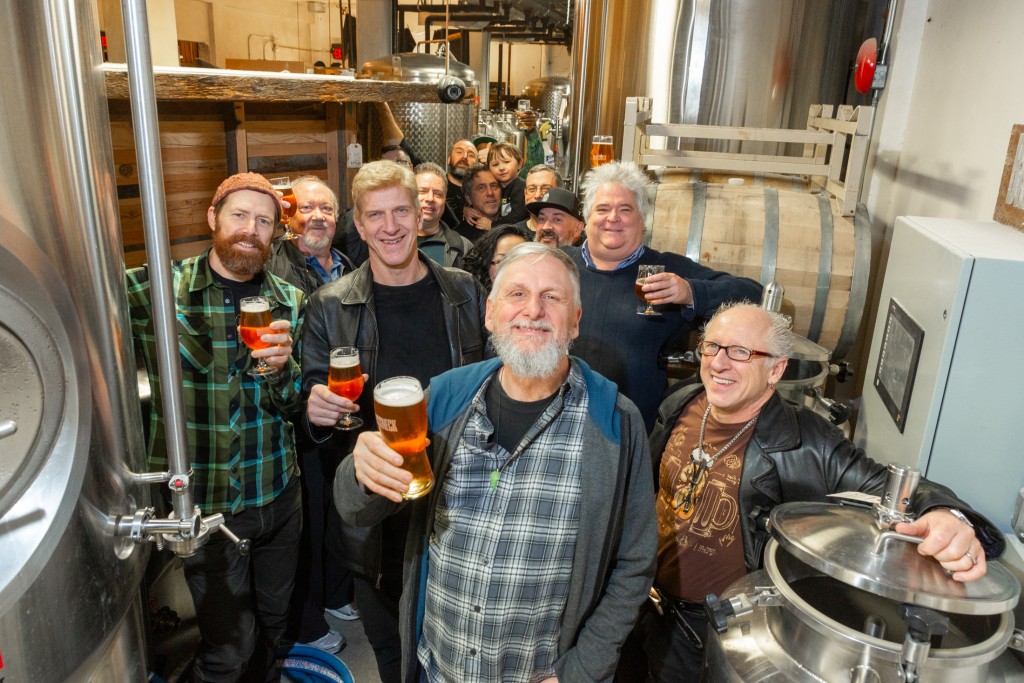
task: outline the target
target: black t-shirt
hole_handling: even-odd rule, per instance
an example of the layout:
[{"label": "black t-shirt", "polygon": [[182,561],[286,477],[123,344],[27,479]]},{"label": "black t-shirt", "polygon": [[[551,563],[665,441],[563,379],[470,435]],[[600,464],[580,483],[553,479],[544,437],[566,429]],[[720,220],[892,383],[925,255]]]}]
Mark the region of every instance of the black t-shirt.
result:
[{"label": "black t-shirt", "polygon": [[[452,356],[445,327],[440,287],[429,270],[427,276],[413,284],[394,287],[374,283],[373,290],[379,337],[379,348],[376,366],[376,377],[370,377],[371,387],[385,379],[397,376],[414,376],[426,389],[431,378],[452,368]],[[372,393],[365,402],[372,406]]]},{"label": "black t-shirt", "polygon": [[509,454],[513,453],[527,433],[540,417],[557,394],[557,390],[549,396],[537,401],[525,402],[515,400],[509,397],[501,385],[497,374],[489,384],[485,396],[488,418],[494,427],[493,440],[505,449]]},{"label": "black t-shirt", "polygon": [[226,289],[224,301],[225,305],[233,305],[236,316],[240,314],[240,300],[247,297],[258,296],[261,292],[264,278],[262,272],[258,273],[251,279],[247,281],[236,281],[224,277],[211,267],[210,271],[214,281]]}]

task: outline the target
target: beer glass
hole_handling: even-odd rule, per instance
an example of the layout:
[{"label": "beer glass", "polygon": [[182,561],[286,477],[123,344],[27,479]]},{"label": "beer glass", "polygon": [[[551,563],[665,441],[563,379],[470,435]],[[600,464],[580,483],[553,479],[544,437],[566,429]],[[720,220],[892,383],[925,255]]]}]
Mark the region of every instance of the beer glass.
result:
[{"label": "beer glass", "polygon": [[[328,380],[328,389],[333,393],[354,402],[361,395],[364,385],[364,380],[357,348],[348,346],[333,348],[330,354],[330,364]],[[334,427],[338,430],[352,430],[362,426],[363,422],[361,418],[353,416],[351,412],[346,412]]]},{"label": "beer glass", "polygon": [[293,240],[299,237],[299,234],[292,231],[290,224],[290,220],[297,210],[295,195],[292,189],[291,179],[288,177],[276,177],[269,180],[275,191],[283,193],[281,199],[291,205],[286,209],[282,210],[281,222],[283,223],[285,231],[282,236],[285,239]]},{"label": "beer glass", "polygon": [[593,137],[590,155],[591,167],[594,168],[612,162],[614,158],[613,137],[605,135],[595,135]]},{"label": "beer glass", "polygon": [[402,467],[414,476],[407,492],[402,497],[409,500],[418,498],[429,492],[435,482],[426,453],[427,433],[427,413],[423,390],[418,380],[412,377],[400,376],[381,381],[374,389],[374,405],[378,428],[387,445],[400,454],[404,460]]},{"label": "beer glass", "polygon": [[[270,347],[270,343],[262,341],[261,337],[266,334],[271,334],[275,332],[269,327],[273,320],[271,315],[269,302],[265,297],[259,296],[241,298],[240,305],[239,333],[244,344],[251,350],[258,350]],[[265,377],[275,374],[276,370],[267,364],[264,359],[260,358],[255,366],[247,372],[253,377]]]},{"label": "beer glass", "polygon": [[665,268],[663,265],[640,265],[639,268],[634,290],[635,295],[642,303],[637,309],[637,314],[646,316],[657,317],[661,317],[661,313],[654,309],[653,304],[647,300],[644,291],[641,289],[646,282],[647,277],[664,272]]}]

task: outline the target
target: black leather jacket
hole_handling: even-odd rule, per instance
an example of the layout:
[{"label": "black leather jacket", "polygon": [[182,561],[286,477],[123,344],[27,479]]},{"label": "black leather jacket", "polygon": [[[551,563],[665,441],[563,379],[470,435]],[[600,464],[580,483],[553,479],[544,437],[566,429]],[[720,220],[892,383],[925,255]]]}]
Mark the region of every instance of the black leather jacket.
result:
[{"label": "black leather jacket", "polygon": [[[380,343],[374,302],[370,264],[366,262],[354,271],[336,281],[323,286],[310,297],[305,308],[301,352],[303,375],[303,393],[306,398],[315,384],[327,384],[330,350],[336,346],[351,345],[359,349],[363,371],[377,378],[376,365]],[[460,270],[441,267],[420,253],[419,258],[429,269],[439,286],[452,367],[467,365],[484,359],[486,332],[484,327],[485,295],[480,285],[472,275]],[[379,580],[382,566],[380,525],[365,529],[343,528],[344,557],[349,568],[365,576]],[[349,440],[349,433],[309,425],[303,412],[303,423],[311,439],[326,448],[350,449],[354,442]],[[409,330],[407,338],[384,341],[393,344],[415,344],[417,330]],[[372,410],[372,386],[364,390],[360,404]]]},{"label": "black leather jacket", "polygon": [[[325,283],[311,265],[307,263],[305,257],[292,240],[278,239],[271,243],[271,255],[264,267],[266,271],[270,272],[302,290],[307,298]],[[347,256],[341,254],[344,265],[343,273],[347,274],[353,270],[354,266]]]},{"label": "black leather jacket", "polygon": [[[758,569],[763,559],[763,550],[770,536],[767,527],[770,510],[781,503],[795,501],[825,502],[827,494],[846,491],[858,491],[878,495],[884,490],[887,467],[872,460],[843,435],[842,431],[814,412],[788,403],[775,393],[763,407],[752,437],[745,452],[738,496],[745,564],[748,572]],[[989,521],[971,509],[948,488],[921,478],[912,508],[919,515],[935,507],[957,507],[970,518],[988,558],[998,557],[1005,549],[1005,540]],[[704,390],[701,383],[683,386],[667,397],[660,407],[657,421],[650,435],[650,445],[657,489],[661,458],[672,430],[686,404]]]}]

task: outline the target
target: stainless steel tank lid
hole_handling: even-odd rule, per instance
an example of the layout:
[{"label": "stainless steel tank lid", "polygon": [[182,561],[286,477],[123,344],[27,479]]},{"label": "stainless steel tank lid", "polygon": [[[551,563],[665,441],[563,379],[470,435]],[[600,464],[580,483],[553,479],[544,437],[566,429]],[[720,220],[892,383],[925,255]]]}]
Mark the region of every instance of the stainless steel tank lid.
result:
[{"label": "stainless steel tank lid", "polygon": [[952,580],[935,559],[919,555],[916,544],[893,538],[884,542],[878,555],[874,551],[883,532],[876,526],[872,512],[864,508],[817,502],[795,502],[780,505],[773,509],[770,516],[772,533],[783,549],[804,563],[846,584],[901,602],[907,602],[953,613],[983,615],[1002,613],[1013,608],[1019,600],[1020,584],[999,562],[988,562],[986,577],[966,584]]},{"label": "stainless steel tank lid", "polygon": [[[426,83],[436,83],[445,73],[445,59],[439,56],[420,53],[400,53],[384,56],[363,62],[361,72],[379,80]],[[476,76],[471,67],[451,57],[448,67],[448,73],[465,81],[468,86],[476,87]]]},{"label": "stainless steel tank lid", "polygon": [[817,361],[827,362],[830,358],[831,354],[829,350],[802,336],[794,334],[792,350],[788,357],[793,359]]}]

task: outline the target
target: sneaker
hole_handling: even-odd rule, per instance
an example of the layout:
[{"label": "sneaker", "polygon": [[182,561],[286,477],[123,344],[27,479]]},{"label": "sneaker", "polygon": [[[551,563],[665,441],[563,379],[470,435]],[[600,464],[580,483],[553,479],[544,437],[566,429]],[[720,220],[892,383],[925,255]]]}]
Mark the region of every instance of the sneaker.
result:
[{"label": "sneaker", "polygon": [[321,650],[330,654],[334,654],[340,651],[345,644],[345,640],[344,636],[338,633],[333,630],[329,630],[327,634],[314,641],[301,644]]},{"label": "sneaker", "polygon": [[333,609],[329,608],[325,609],[325,614],[344,621],[349,621],[358,620],[360,617],[359,611],[350,603],[342,607]]}]

